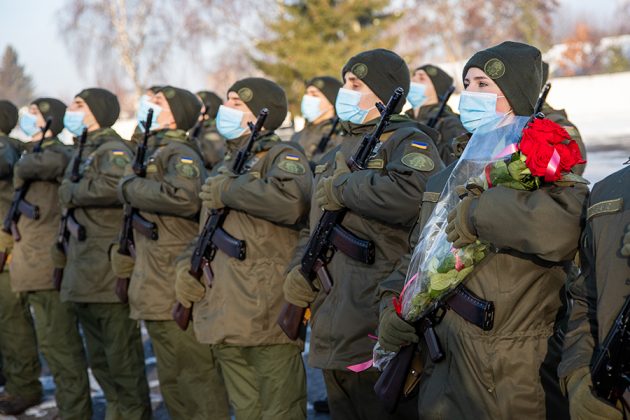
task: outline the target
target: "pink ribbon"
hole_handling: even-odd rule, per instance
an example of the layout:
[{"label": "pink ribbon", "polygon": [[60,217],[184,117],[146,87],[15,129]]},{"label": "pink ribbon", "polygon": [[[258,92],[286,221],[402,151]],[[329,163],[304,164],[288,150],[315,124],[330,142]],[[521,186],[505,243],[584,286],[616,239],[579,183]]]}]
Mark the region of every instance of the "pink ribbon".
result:
[{"label": "pink ribbon", "polygon": [[554,180],[557,169],[560,162],[560,156],[558,152],[554,148],[554,151],[546,169],[545,176],[544,178],[546,182],[550,182]]},{"label": "pink ribbon", "polygon": [[498,159],[512,154],[518,151],[518,147],[516,143],[512,143],[506,147],[494,157],[494,159]]},{"label": "pink ribbon", "polygon": [[371,360],[369,360],[365,362],[353,365],[346,367],[351,371],[358,373],[364,371],[372,367],[373,365],[373,360],[369,359]]}]

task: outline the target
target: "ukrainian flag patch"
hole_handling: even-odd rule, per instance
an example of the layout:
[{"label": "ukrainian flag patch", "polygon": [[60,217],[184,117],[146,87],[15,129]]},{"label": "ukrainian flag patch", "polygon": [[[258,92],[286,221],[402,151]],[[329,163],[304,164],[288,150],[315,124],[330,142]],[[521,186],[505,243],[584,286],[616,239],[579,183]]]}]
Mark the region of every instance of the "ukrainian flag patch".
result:
[{"label": "ukrainian flag patch", "polygon": [[113,150],[112,153],[115,156],[123,156],[127,154],[124,151],[120,150]]},{"label": "ukrainian flag patch", "polygon": [[192,164],[194,163],[193,159],[189,158],[181,158],[180,161],[181,163],[186,164]]},{"label": "ukrainian flag patch", "polygon": [[429,145],[427,143],[418,141],[412,141],[412,142],[411,146],[419,149],[424,150],[428,149]]},{"label": "ukrainian flag patch", "polygon": [[297,161],[301,160],[300,159],[299,156],[290,154],[287,154],[285,157],[286,160]]}]

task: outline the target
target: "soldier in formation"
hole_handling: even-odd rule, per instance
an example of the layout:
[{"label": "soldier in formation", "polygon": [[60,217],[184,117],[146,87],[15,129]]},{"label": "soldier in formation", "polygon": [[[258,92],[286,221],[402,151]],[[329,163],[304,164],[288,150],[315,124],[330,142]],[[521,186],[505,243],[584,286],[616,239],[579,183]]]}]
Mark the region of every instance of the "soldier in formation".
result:
[{"label": "soldier in formation", "polygon": [[[18,414],[41,401],[39,350],[52,370],[60,416],[66,420],[92,417],[87,373],[88,363],[106,398],[108,419],[149,419],[151,410],[139,321],[143,321],[153,344],[163,399],[171,418],[302,419],[306,417],[306,374],[302,359],[303,337],[289,338],[276,322],[286,302],[309,310],[311,329],[309,365],[323,370],[332,418],[513,418],[622,418],[622,404],[614,405],[593,393],[592,360],[602,346],[625,299],[629,268],[628,171],[624,169],[596,185],[588,202],[588,188],[579,176],[544,184],[533,192],[497,187],[475,194],[462,194],[445,227],[455,249],[482,239],[496,250],[467,277],[464,289],[469,296],[494,303],[494,326],[488,330],[449,309],[434,329],[446,355],[442,362],[429,361],[423,338],[396,311],[413,250],[458,160],[450,141],[507,115],[530,116],[548,72],[536,47],[509,41],[476,53],[465,65],[459,115],[442,102],[454,81],[445,71],[429,63],[410,72],[405,61],[391,50],[368,50],[349,58],[341,71],[342,82],[326,75],[308,80],[301,108],[307,125],[287,143],[274,134],[288,115],[285,91],[271,80],[255,77],[240,79],[228,89],[225,101],[210,91],[192,92],[171,86],[153,86],[139,102],[137,131],[128,143],[111,128],[120,114],[117,97],[103,88],[81,90],[68,107],[54,98],[34,99],[20,120],[20,128],[32,140],[26,144],[7,136],[19,121],[16,107],[0,100],[0,211],[9,215],[15,191],[24,193],[21,213],[0,236],[0,352],[7,383],[0,399],[0,414]],[[381,374],[371,363],[376,340],[389,352],[417,342],[425,359],[416,392],[389,413],[373,389]],[[331,235],[329,252],[321,263],[331,282],[330,289],[319,278],[301,270],[323,214],[342,214]],[[382,108],[400,87],[403,96],[361,167],[355,165],[362,142],[380,124]],[[191,259],[210,222],[219,220],[209,245],[202,253],[208,264],[203,277],[191,270]],[[577,130],[562,113],[546,105],[542,112],[565,128],[584,150]],[[171,316],[176,304],[192,312],[191,326],[181,331]],[[76,137],[73,150],[56,138],[63,126]],[[565,336],[567,301],[562,291],[566,285],[574,302]],[[576,277],[573,260],[580,244],[582,273]],[[124,237],[124,215],[132,216],[132,235]],[[260,132],[251,127],[268,110]],[[125,237],[134,252],[120,250]],[[405,97],[413,108],[401,115]],[[237,172],[234,162],[246,158]]]}]

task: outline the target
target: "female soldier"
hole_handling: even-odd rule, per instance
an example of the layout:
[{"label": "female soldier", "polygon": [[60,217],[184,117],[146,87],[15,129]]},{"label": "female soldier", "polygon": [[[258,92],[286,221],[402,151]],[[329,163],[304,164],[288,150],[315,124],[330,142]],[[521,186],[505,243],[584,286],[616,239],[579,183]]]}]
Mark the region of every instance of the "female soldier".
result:
[{"label": "female soldier", "polygon": [[[486,332],[449,309],[436,329],[446,359],[432,365],[428,360],[419,387],[419,413],[421,418],[568,418],[568,405],[561,393],[556,370],[560,356],[562,332],[557,321],[562,316],[566,302],[562,291],[567,275],[565,270],[575,255],[581,228],[581,212],[588,192],[584,183],[545,183],[535,191],[521,191],[500,186],[489,189],[477,196],[468,196],[461,200],[450,217],[447,232],[457,248],[479,239],[492,244],[498,251],[488,256],[466,279],[466,287],[475,295],[494,303],[494,327]],[[466,90],[462,95],[460,110],[463,126],[472,132],[485,124],[497,122],[497,114],[532,115],[541,85],[541,53],[536,48],[522,43],[506,42],[474,54],[464,68],[463,79]],[[412,326],[401,320],[391,307],[381,313],[379,341],[386,349],[397,350],[401,345],[419,340]],[[451,165],[430,179],[423,200],[423,214],[435,203],[455,165]],[[397,277],[401,291],[406,268],[402,267]],[[413,235],[417,241],[422,225]]]}]

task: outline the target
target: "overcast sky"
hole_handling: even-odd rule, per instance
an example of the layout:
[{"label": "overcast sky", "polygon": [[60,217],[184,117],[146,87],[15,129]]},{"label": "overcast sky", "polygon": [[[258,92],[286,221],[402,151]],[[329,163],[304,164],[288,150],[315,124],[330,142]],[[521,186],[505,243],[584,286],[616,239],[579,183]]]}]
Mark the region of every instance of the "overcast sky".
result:
[{"label": "overcast sky", "polygon": [[[20,63],[25,65],[27,71],[33,78],[37,95],[67,97],[76,93],[93,82],[91,74],[84,76],[65,46],[56,21],[58,13],[62,13],[66,0],[0,0],[0,53],[9,43],[18,51]],[[561,14],[575,14],[579,16],[588,16],[591,21],[598,25],[609,20],[619,0],[561,0]],[[203,87],[203,74],[179,73],[175,70],[169,74],[173,85],[185,85],[192,89],[199,89]],[[189,65],[179,67],[186,68],[190,69]]]}]

